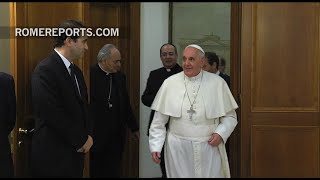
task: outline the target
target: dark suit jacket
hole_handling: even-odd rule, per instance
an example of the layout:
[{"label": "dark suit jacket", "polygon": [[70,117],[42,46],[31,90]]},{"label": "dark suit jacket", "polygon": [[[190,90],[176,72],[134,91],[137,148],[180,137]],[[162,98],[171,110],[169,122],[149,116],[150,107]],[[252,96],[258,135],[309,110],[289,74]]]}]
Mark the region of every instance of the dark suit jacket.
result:
[{"label": "dark suit jacket", "polygon": [[[172,71],[168,72],[164,67],[151,71],[148,78],[146,88],[141,98],[143,104],[149,107],[151,107],[153,101],[157,93],[165,79],[166,79],[172,75],[180,72],[183,70],[181,66],[177,64],[170,70]],[[149,131],[148,131],[152,122],[152,121],[154,114],[154,110],[152,110],[149,117],[149,121],[148,126],[147,135],[149,135]]]},{"label": "dark suit jacket", "polygon": [[71,77],[65,65],[59,55],[54,51],[51,55],[39,63],[36,67],[32,76],[32,97],[34,109],[35,121],[35,130],[32,141],[32,157],[31,162],[33,176],[50,177],[82,177],[84,157],[84,153],[79,153],[76,151],[85,144],[89,134],[91,134],[90,123],[88,119],[87,104],[87,88],[81,70],[75,65],[75,72],[81,93],[81,99],[77,90],[73,85]]},{"label": "dark suit jacket", "polygon": [[121,154],[124,148],[126,133],[126,126],[128,126],[133,133],[139,129],[138,125],[131,108],[126,83],[126,77],[122,72],[112,73],[108,75],[108,76],[112,76],[112,88],[111,101],[113,106],[110,110],[108,107],[108,99],[109,93],[110,81],[106,74],[97,64],[91,67],[90,74],[90,115],[93,121],[93,130],[94,144],[91,152],[104,151],[105,153],[108,149],[114,148]]},{"label": "dark suit jacket", "polygon": [[219,75],[221,77],[227,82],[229,89],[230,87],[230,76],[226,74],[224,74],[220,72]]},{"label": "dark suit jacket", "polygon": [[15,86],[13,77],[11,75],[1,72],[0,75],[0,178],[13,177],[13,164],[11,154],[11,150],[9,141],[8,137],[15,125],[16,119],[16,105]]}]

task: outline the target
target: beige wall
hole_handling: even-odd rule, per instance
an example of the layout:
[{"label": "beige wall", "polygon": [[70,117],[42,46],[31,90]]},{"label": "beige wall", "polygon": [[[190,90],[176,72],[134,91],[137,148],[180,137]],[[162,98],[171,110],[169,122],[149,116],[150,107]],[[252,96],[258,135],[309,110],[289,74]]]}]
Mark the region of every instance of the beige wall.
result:
[{"label": "beige wall", "polygon": [[[11,74],[10,69],[10,46],[9,37],[0,37],[0,71],[2,72],[6,72]],[[5,29],[10,26],[10,19],[9,21],[10,16],[9,9],[9,2],[1,2],[0,5],[0,10],[1,14],[0,19],[0,31],[8,30],[9,29]]]},{"label": "beige wall", "polygon": [[[144,90],[145,90],[147,79],[151,70],[156,69],[163,66],[162,65],[159,55],[159,50],[162,44],[167,43],[169,34],[168,30],[169,10],[169,2],[145,2],[141,4],[141,26],[140,40],[141,44],[140,51],[141,58],[140,59],[140,95],[142,95]],[[150,111],[150,108],[140,103],[140,138],[139,171],[139,178],[148,178],[161,177],[161,173],[160,166],[154,163],[151,159],[148,140],[147,131],[148,124]]]}]

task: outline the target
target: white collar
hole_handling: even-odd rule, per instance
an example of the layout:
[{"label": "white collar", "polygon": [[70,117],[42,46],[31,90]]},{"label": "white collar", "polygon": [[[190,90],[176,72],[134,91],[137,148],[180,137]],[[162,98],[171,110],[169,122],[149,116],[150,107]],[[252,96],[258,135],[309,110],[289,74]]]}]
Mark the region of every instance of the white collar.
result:
[{"label": "white collar", "polygon": [[186,76],[184,73],[184,76],[186,81],[194,81],[192,82],[199,81],[201,79],[203,72],[203,70],[201,70],[200,73],[199,72],[196,76],[190,77]]},{"label": "white collar", "polygon": [[71,63],[69,60],[68,60],[61,54],[55,49],[54,49],[60,57],[65,65],[68,71],[69,71],[69,67]]},{"label": "white collar", "polygon": [[102,71],[103,71],[107,74],[105,75],[109,75],[111,73],[103,69],[99,63],[98,64],[98,65]]}]

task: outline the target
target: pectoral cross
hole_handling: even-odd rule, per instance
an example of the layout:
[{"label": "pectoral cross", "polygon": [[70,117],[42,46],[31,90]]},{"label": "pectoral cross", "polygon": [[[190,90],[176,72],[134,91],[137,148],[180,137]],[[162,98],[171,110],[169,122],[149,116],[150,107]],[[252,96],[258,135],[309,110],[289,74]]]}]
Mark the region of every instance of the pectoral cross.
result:
[{"label": "pectoral cross", "polygon": [[189,113],[189,117],[191,121],[192,119],[192,115],[197,112],[193,109],[193,105],[192,104],[189,110],[187,110],[187,113]]}]

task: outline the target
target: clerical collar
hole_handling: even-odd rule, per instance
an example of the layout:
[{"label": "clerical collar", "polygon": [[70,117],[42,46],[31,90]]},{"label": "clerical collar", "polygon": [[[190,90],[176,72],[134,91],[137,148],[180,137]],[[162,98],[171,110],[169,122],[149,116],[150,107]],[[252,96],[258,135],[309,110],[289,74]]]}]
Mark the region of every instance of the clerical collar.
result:
[{"label": "clerical collar", "polygon": [[98,65],[102,71],[106,73],[106,75],[109,75],[111,73],[107,71],[102,68],[100,64],[98,64]]},{"label": "clerical collar", "polygon": [[185,75],[184,75],[186,80],[191,81],[196,81],[200,80],[203,72],[203,70],[201,70],[200,73],[197,73],[199,74],[193,77],[189,77]]},{"label": "clerical collar", "polygon": [[174,71],[178,68],[176,67],[179,67],[178,64],[175,64],[173,67],[169,68],[162,67],[168,72]]}]

